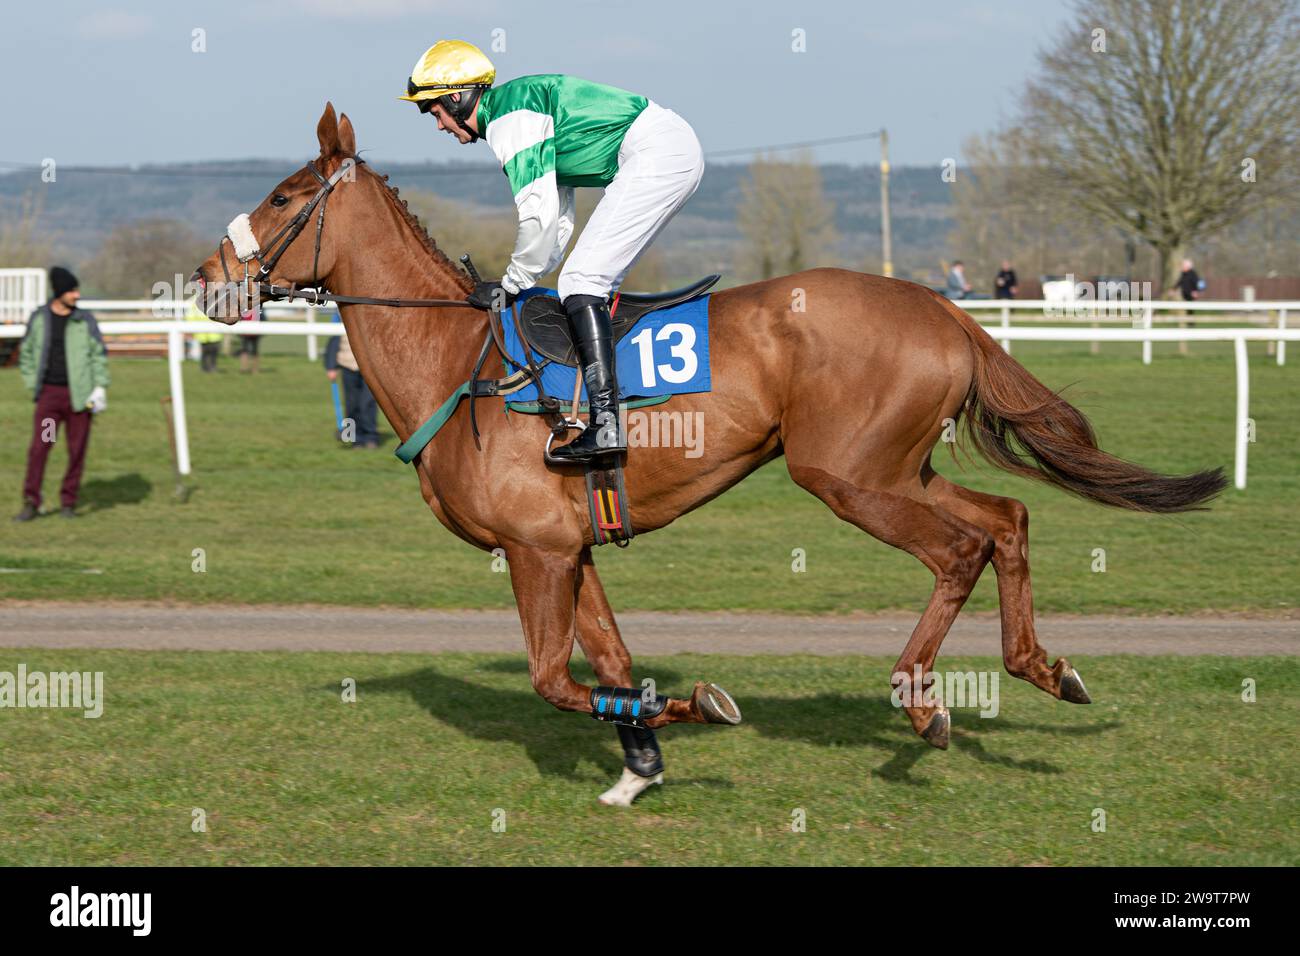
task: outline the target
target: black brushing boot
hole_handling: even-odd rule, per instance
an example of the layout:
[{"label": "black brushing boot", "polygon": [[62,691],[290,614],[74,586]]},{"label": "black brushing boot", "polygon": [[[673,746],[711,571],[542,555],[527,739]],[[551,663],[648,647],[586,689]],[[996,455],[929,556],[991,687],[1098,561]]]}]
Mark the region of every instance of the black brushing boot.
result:
[{"label": "black brushing boot", "polygon": [[618,396],[611,317],[604,299],[596,296],[574,295],[565,300],[565,306],[588,397],[589,415],[588,426],[577,439],[550,452],[551,458],[564,462],[588,462],[597,457],[624,452],[626,448],[618,417]]},{"label": "black brushing boot", "polygon": [[663,757],[653,730],[637,728],[619,724],[616,728],[625,753],[625,766],[641,777],[652,777],[663,772],[664,768]]}]

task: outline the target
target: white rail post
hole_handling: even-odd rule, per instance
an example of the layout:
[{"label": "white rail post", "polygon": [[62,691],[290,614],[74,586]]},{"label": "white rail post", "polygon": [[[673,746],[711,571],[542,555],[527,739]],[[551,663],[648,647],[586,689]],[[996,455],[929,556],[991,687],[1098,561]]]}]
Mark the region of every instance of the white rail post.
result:
[{"label": "white rail post", "polygon": [[[317,360],[318,356],[317,338],[315,334],[308,334],[307,339],[307,358],[313,362]],[[306,320],[309,327],[314,327],[316,318],[316,308],[315,304],[309,304],[307,310],[307,315]]]},{"label": "white rail post", "polygon": [[183,335],[176,327],[168,330],[168,356],[174,432],[176,445],[178,473],[183,476],[190,475],[191,469],[184,399],[182,366],[183,358]]},{"label": "white rail post", "polygon": [[[1276,346],[1277,364],[1282,367],[1285,363],[1285,357],[1286,341],[1283,339],[1279,339]],[[1278,326],[1279,331],[1287,329],[1287,309],[1283,307],[1279,309]]]},{"label": "white rail post", "polygon": [[[1004,303],[1001,307],[1001,326],[1005,329],[1010,327],[1010,305]],[[1011,344],[1009,339],[1004,338],[1001,342],[1002,347],[1006,353],[1011,354]]]},{"label": "white rail post", "polygon": [[1249,372],[1247,344],[1243,335],[1234,337],[1237,385],[1237,400],[1234,485],[1239,490],[1245,489],[1247,477],[1247,456],[1249,413]]},{"label": "white rail post", "polygon": [[[1153,314],[1154,310],[1152,305],[1149,301],[1144,305],[1143,320],[1143,329],[1150,330],[1153,325]],[[1142,360],[1144,365],[1150,365],[1152,362],[1152,342],[1149,338],[1143,340],[1142,347]]]},{"label": "white rail post", "polygon": [[[173,299],[171,305],[171,317],[173,322],[179,322],[187,319],[187,310],[184,301]],[[191,340],[187,343],[185,334],[181,333],[180,337],[181,347],[181,358],[183,362],[193,354],[187,355],[186,350],[188,348],[192,350],[197,343]]]}]

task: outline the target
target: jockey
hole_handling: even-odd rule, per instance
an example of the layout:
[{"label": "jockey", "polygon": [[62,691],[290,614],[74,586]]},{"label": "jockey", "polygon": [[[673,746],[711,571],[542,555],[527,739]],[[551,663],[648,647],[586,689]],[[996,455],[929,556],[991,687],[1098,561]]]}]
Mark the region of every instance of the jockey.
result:
[{"label": "jockey", "polygon": [[637,259],[697,188],[703,173],[703,152],[692,129],[683,118],[640,95],[561,74],[523,76],[494,87],[495,67],[479,49],[465,41],[443,40],[430,47],[414,65],[404,100],[413,102],[463,145],[485,138],[506,173],[519,217],[518,236],[510,264],[499,282],[481,282],[468,299],[478,309],[503,308],[561,262],[574,230],[574,187],[603,187],[605,191],[560,274],[557,291],[568,318],[587,391],[590,423],[577,439],[551,452],[553,458],[580,462],[627,449],[618,421],[618,394],[609,301]]}]

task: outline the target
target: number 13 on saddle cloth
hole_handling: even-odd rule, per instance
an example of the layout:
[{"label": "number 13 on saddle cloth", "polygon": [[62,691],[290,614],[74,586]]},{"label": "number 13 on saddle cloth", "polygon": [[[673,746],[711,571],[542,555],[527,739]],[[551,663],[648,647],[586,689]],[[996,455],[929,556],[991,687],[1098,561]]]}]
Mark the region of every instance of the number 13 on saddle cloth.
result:
[{"label": "number 13 on saddle cloth", "polygon": [[[644,314],[617,342],[615,352],[620,400],[711,391],[708,309],[710,295],[704,295],[692,300]],[[566,404],[573,395],[577,369],[553,362],[540,371],[545,392]],[[507,313],[502,324],[507,350],[514,359],[524,360],[524,347]],[[510,404],[535,401],[538,397],[536,386],[531,384],[509,396]],[[539,295],[556,297],[555,290],[535,288],[521,292],[519,306],[523,308],[527,299]],[[584,385],[581,400],[587,400]]]}]

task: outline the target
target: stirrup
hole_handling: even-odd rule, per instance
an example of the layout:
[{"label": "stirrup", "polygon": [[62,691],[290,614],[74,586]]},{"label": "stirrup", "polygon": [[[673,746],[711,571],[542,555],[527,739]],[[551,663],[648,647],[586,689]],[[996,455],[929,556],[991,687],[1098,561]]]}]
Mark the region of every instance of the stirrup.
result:
[{"label": "stirrup", "polygon": [[[558,457],[551,452],[555,438],[564,433],[565,429],[578,429],[580,434],[558,450],[569,447],[574,443],[582,441],[592,426],[588,423],[576,422],[566,418],[556,425],[548,439],[545,451],[545,458],[551,464],[591,464],[599,460],[615,457],[626,452],[628,447],[625,440],[620,444],[605,446],[599,444],[581,457],[566,456]],[[609,426],[597,426],[602,429]]]},{"label": "stirrup", "polygon": [[559,427],[548,435],[544,452],[544,458],[548,463],[560,465],[582,463],[566,459],[557,459],[552,456],[551,451],[553,443],[557,437],[557,430],[570,429],[577,430],[580,434],[586,430],[587,424],[580,419],[571,419],[564,417]]}]

